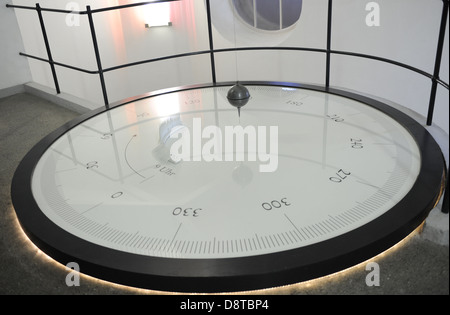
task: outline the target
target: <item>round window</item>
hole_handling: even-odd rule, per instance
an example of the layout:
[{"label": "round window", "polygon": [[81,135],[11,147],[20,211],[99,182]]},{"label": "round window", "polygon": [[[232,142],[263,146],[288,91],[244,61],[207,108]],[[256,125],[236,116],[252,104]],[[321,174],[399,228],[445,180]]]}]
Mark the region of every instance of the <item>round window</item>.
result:
[{"label": "round window", "polygon": [[232,0],[233,5],[238,16],[247,24],[255,28],[268,31],[278,31],[289,27],[296,23],[300,18],[302,7],[302,0]]}]

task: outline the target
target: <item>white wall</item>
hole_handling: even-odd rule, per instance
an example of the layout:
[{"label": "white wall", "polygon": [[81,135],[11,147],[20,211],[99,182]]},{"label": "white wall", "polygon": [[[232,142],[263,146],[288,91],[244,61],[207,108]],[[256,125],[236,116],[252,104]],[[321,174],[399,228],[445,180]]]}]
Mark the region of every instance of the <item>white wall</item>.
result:
[{"label": "white wall", "polygon": [[[380,27],[368,27],[365,22],[365,18],[369,12],[365,7],[368,1],[344,0],[339,0],[334,7],[332,49],[367,54],[389,59],[415,67],[433,75],[442,9],[442,1],[436,0],[376,0],[380,7]],[[431,87],[431,80],[417,73],[392,65],[378,61],[339,55],[335,55],[332,59],[332,79],[330,84],[355,90],[365,93],[382,97],[406,107],[426,117],[429,103]],[[434,122],[448,133],[449,129],[448,122],[448,91],[440,86],[435,109]],[[448,22],[447,24],[446,42],[441,71],[441,78],[448,83]],[[358,14],[348,14],[353,11]]]},{"label": "white wall", "polygon": [[25,83],[31,81],[31,75],[28,64],[28,60],[24,57],[20,56],[19,52],[24,50],[23,44],[18,25],[14,12],[2,3],[0,6],[0,81],[0,90],[5,90]]},{"label": "white wall", "polygon": [[[333,13],[332,49],[375,55],[410,65],[433,74],[442,4],[442,0],[376,0],[380,7],[380,26],[370,27],[366,25],[366,4],[371,1],[355,0],[334,0]],[[204,0],[184,0],[171,3],[173,26],[168,28],[144,29],[145,9],[141,7],[95,14],[94,19],[104,69],[116,65],[169,55],[209,49],[206,11]],[[430,80],[416,73],[383,62],[334,54],[331,60],[331,85],[358,91],[390,100],[426,117],[431,85]],[[241,24],[233,16],[228,0],[211,0],[213,23],[214,49],[248,46],[292,46],[326,49],[327,0],[304,0],[301,20],[293,27],[277,35],[253,31]],[[246,51],[237,53],[229,52],[215,54],[217,81],[250,80],[289,81],[324,85],[325,81],[325,54],[312,52],[271,51]],[[210,59],[206,54],[127,68],[106,73],[105,78],[110,102],[162,88],[184,85],[211,82]],[[43,12],[55,60],[91,70],[97,70],[92,43],[86,16],[81,16],[79,26],[66,26],[66,16],[48,12]],[[98,76],[78,73],[72,70],[56,67],[62,91],[102,105],[103,101]],[[27,53],[45,57],[46,55],[35,11],[16,10]],[[448,133],[448,90],[439,86],[434,118],[434,122]],[[38,61],[29,60],[33,81],[48,86],[54,86],[48,65]],[[91,2],[93,9],[139,1],[115,0],[76,0],[82,11]],[[448,30],[440,77],[448,83]],[[40,0],[41,6],[64,9],[69,1],[51,0]],[[13,0],[14,4],[31,5],[29,0]]]},{"label": "white wall", "polygon": [[[213,23],[214,48],[219,49],[239,47],[304,47],[320,49],[326,49],[327,29],[327,0],[303,0],[302,15],[296,25],[286,30],[275,33],[252,30],[239,19],[234,17],[233,11],[228,1],[213,1],[211,3],[211,12]],[[324,84],[325,74],[325,55],[321,53],[309,52],[271,50],[257,51],[252,50],[248,51],[220,53],[216,54],[217,81],[250,80],[287,81],[320,84]]]},{"label": "white wall", "polygon": [[[145,28],[145,7],[137,7],[94,14],[94,21],[103,68],[154,58],[200,50],[209,49],[206,22],[206,12],[202,1],[192,0],[171,3],[173,27],[149,29]],[[203,66],[209,62],[209,55],[190,58],[183,58],[138,66],[105,73],[106,84],[110,103],[132,96],[167,87],[208,82],[212,81],[210,68]],[[54,61],[89,70],[96,71],[97,67],[87,15],[68,16],[51,12],[43,12],[43,14]],[[58,66],[56,68],[61,91],[103,105],[103,98],[98,75],[86,74]],[[32,10],[16,10],[24,40],[26,52],[33,55],[46,57],[46,52],[39,26],[36,12]],[[40,61],[30,60],[30,66],[34,81],[45,86],[54,87],[52,76],[48,65]],[[120,0],[76,0],[79,10],[84,11],[91,2],[91,9],[120,5],[132,2]],[[42,8],[50,8],[65,9],[70,1],[50,0],[41,0],[40,4]],[[30,6],[30,0],[14,0],[13,4]],[[75,18],[79,19],[79,25],[72,25]],[[71,21],[68,26],[66,19]]]}]

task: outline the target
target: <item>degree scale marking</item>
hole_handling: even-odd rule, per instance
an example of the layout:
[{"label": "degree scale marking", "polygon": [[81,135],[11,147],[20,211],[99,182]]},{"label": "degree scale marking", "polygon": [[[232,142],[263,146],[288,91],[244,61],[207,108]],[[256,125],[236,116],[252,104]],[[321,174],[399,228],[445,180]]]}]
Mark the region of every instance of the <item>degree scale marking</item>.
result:
[{"label": "degree scale marking", "polygon": [[128,148],[133,139],[134,139],[138,136],[136,135],[137,134],[133,135],[127,144],[125,148],[125,152],[124,154],[125,160],[130,169],[136,174],[145,179],[145,176],[142,175],[135,170],[130,164],[128,160],[127,155]]},{"label": "degree scale marking", "polygon": [[[354,208],[336,215],[331,215],[319,221],[304,225],[284,213],[284,216],[294,228],[293,230],[275,231],[272,233],[254,233],[254,237],[242,237],[234,239],[223,239],[219,236],[213,234],[209,239],[198,240],[192,239],[186,239],[182,242],[176,239],[181,232],[181,222],[176,232],[172,237],[164,238],[153,237],[136,231],[119,231],[119,229],[103,224],[98,228],[94,229],[96,236],[104,237],[118,244],[129,244],[137,247],[130,251],[145,252],[150,254],[154,254],[151,250],[158,251],[162,249],[170,249],[171,253],[159,253],[162,255],[172,256],[174,253],[182,256],[189,253],[205,253],[205,247],[211,248],[208,253],[223,253],[254,252],[256,255],[260,249],[269,249],[282,248],[284,246],[306,242],[327,233],[332,233],[346,226],[351,224],[360,218],[376,210],[377,204],[382,204],[388,196],[377,196],[362,202],[356,201]],[[131,147],[130,145],[137,136],[137,134],[133,134],[125,146],[124,158],[130,168],[135,173],[145,179],[140,182],[145,182],[148,178],[137,172],[135,168],[130,163],[128,154]],[[98,203],[93,203],[91,207],[85,207],[86,214],[94,214],[91,210],[96,211],[101,210]],[[374,188],[379,186],[367,183],[362,183]],[[395,186],[394,182],[388,185]],[[93,230],[86,228],[87,232]],[[346,114],[346,118],[351,117]],[[346,119],[346,124],[350,121]],[[305,107],[306,103],[301,106]],[[187,236],[183,233],[183,237]],[[208,242],[208,246],[204,245]]]}]

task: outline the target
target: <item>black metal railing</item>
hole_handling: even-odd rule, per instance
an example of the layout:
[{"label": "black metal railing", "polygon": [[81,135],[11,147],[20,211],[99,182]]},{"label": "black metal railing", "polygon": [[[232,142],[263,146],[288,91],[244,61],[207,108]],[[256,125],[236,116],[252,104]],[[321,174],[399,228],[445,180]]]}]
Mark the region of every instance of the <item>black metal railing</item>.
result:
[{"label": "black metal railing", "polygon": [[[109,103],[106,83],[105,82],[104,73],[120,69],[169,59],[173,59],[198,55],[209,54],[210,56],[212,82],[216,84],[215,54],[227,52],[239,51],[262,50],[282,50],[305,51],[326,54],[325,80],[325,87],[330,87],[331,55],[345,55],[360,58],[370,59],[394,65],[414,72],[426,77],[431,80],[432,84],[430,93],[426,123],[428,126],[432,125],[434,111],[436,99],[437,87],[440,85],[449,90],[449,83],[442,80],[439,76],[441,68],[441,62],[445,38],[446,26],[449,9],[449,0],[439,0],[443,2],[438,41],[435,60],[434,71],[432,74],[412,66],[393,60],[376,56],[352,52],[333,50],[331,46],[332,30],[333,4],[333,0],[328,0],[327,27],[326,49],[322,49],[302,47],[240,47],[221,49],[214,49],[214,38],[213,40],[210,0],[206,0],[207,22],[209,42],[209,50],[196,51],[150,59],[128,63],[107,68],[103,68],[101,60],[93,18],[93,14],[109,11],[116,10],[145,5],[150,5],[156,3],[178,1],[180,0],[157,0],[109,7],[92,10],[90,6],[86,6],[86,11],[78,11],[54,9],[50,8],[42,8],[37,3],[35,7],[29,6],[15,5],[7,4],[6,7],[11,8],[29,10],[35,10],[37,13],[44,40],[48,59],[20,52],[20,55],[37,60],[48,63],[52,73],[55,87],[57,94],[61,93],[55,66],[58,66],[90,74],[95,74],[99,76],[105,108],[109,108]],[[53,60],[50,44],[48,39],[42,12],[49,12],[71,14],[87,15],[93,43],[97,66],[97,70],[89,70],[58,62]],[[447,183],[444,204],[442,211],[448,212],[448,185]]]},{"label": "black metal railing", "polygon": [[[90,74],[98,74],[101,84],[105,106],[109,106],[108,96],[103,73],[123,68],[170,59],[193,56],[203,54],[210,54],[211,64],[212,82],[216,84],[215,60],[214,55],[218,53],[237,51],[260,50],[290,50],[316,52],[326,54],[326,66],[325,85],[327,88],[330,84],[330,73],[331,55],[344,55],[375,60],[395,65],[417,73],[428,78],[432,81],[432,85],[427,120],[427,125],[431,125],[434,108],[437,89],[438,84],[442,86],[448,90],[450,85],[439,78],[445,34],[445,30],[449,8],[449,0],[441,0],[443,4],[437,51],[435,62],[434,73],[432,74],[409,65],[385,58],[352,52],[334,50],[331,48],[333,0],[328,0],[327,33],[327,38],[326,49],[309,48],[301,47],[240,47],[221,49],[214,49],[212,29],[212,22],[210,8],[210,0],[206,0],[207,19],[209,42],[209,50],[196,51],[150,59],[104,68],[102,66],[95,28],[92,14],[157,3],[180,1],[178,0],[156,0],[96,9],[92,10],[88,4],[85,11],[76,11],[46,8],[42,8],[37,3],[35,7],[7,4],[6,6],[10,8],[33,10],[37,11],[47,53],[47,59],[20,52],[21,55],[48,63],[51,69],[57,94],[61,93],[55,69],[55,65]],[[57,62],[53,60],[42,14],[42,12],[49,12],[71,14],[87,15],[89,23],[98,69],[93,71]]]}]

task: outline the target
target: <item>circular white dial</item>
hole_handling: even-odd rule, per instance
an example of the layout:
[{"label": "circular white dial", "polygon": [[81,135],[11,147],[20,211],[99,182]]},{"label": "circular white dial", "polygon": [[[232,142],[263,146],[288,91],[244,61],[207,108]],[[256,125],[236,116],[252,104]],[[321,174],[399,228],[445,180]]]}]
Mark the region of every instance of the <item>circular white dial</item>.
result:
[{"label": "circular white dial", "polygon": [[115,250],[146,256],[197,259],[244,257],[280,252],[318,243],[359,228],[388,211],[408,193],[415,182],[421,168],[421,156],[415,140],[398,122],[376,109],[349,98],[307,89],[257,85],[248,87],[252,98],[239,112],[228,103],[226,96],[229,86],[203,88],[173,92],[129,103],[101,113],[75,126],[50,145],[35,167],[31,182],[33,195],[39,207],[48,218],[65,231],[89,242]]}]

